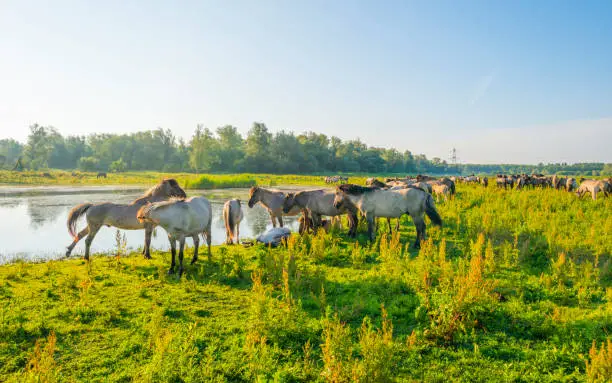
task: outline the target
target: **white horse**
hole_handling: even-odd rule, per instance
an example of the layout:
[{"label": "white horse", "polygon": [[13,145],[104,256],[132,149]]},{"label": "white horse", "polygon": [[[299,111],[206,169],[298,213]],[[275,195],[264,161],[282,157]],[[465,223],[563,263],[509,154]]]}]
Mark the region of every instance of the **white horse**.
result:
[{"label": "white horse", "polygon": [[239,244],[239,227],[241,222],[244,217],[243,213],[241,209],[241,201],[238,199],[233,199],[228,201],[224,204],[223,213],[226,231],[226,244],[234,244],[233,240],[235,239],[236,243]]},{"label": "white horse", "polygon": [[368,232],[371,242],[375,240],[374,225],[376,217],[400,218],[402,214],[409,214],[412,218],[417,230],[417,237],[413,247],[420,248],[420,241],[425,238],[425,227],[424,214],[428,215],[434,225],[442,225],[442,221],[435,207],[435,203],[431,195],[420,189],[411,187],[399,190],[388,190],[372,187],[365,187],[349,184],[337,186],[333,205],[337,208],[347,205],[351,205],[359,209],[368,222]]},{"label": "white horse", "polygon": [[210,202],[205,197],[192,197],[187,199],[177,199],[149,204],[142,207],[138,212],[137,217],[140,222],[149,223],[163,227],[167,232],[171,247],[172,257],[172,262],[168,274],[174,273],[176,252],[176,242],[179,241],[179,265],[178,276],[182,275],[183,271],[183,258],[185,239],[187,237],[192,237],[194,242],[194,255],[191,262],[192,265],[198,260],[199,233],[203,235],[206,239],[208,247],[208,259],[211,260],[211,234],[212,210]]}]

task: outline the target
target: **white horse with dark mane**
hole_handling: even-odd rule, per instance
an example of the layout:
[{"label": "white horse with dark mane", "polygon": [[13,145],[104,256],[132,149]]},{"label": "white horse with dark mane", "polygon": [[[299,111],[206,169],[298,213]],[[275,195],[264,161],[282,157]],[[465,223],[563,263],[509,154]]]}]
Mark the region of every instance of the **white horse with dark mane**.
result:
[{"label": "white horse with dark mane", "polygon": [[435,207],[435,202],[430,194],[418,188],[410,187],[398,190],[391,190],[374,187],[366,187],[350,184],[337,186],[333,203],[336,208],[351,205],[359,209],[368,222],[368,233],[372,242],[375,238],[374,227],[376,217],[398,218],[405,214],[409,214],[412,218],[417,230],[417,237],[413,247],[420,248],[420,241],[425,239],[425,234],[426,227],[424,219],[426,213],[434,224],[440,226],[442,221]]},{"label": "white horse with dark mane", "polygon": [[205,237],[208,248],[208,259],[211,260],[211,234],[212,210],[210,202],[205,197],[192,197],[185,199],[176,199],[144,205],[138,212],[137,217],[140,222],[156,225],[163,227],[167,232],[171,247],[172,259],[171,266],[168,273],[174,273],[176,252],[176,242],[179,241],[179,268],[178,272],[179,276],[183,273],[183,260],[185,240],[186,237],[192,237],[194,242],[194,255],[190,264],[194,264],[198,260],[199,233]]}]

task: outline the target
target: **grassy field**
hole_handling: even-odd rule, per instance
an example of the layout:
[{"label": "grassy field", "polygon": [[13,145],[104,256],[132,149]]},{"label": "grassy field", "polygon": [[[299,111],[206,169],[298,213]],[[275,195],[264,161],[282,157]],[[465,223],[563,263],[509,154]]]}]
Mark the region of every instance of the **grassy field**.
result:
[{"label": "grassy field", "polygon": [[[108,173],[107,178],[96,178],[97,173],[85,172],[73,172],[56,170],[47,172],[37,171],[27,171],[23,172],[0,170],[0,184],[13,185],[70,185],[75,186],[116,185],[151,185],[163,178],[176,178],[180,184],[188,189],[246,188],[256,185],[265,186],[288,185],[325,185],[324,176],[296,175],[246,174],[208,174],[198,175],[187,173],[132,172],[118,173]],[[365,176],[350,177],[350,182],[363,184],[366,178]]]},{"label": "grassy field", "polygon": [[167,253],[155,253],[151,262],[136,254],[124,254],[119,240],[116,256],[95,256],[90,263],[77,259],[36,264],[22,263],[0,266],[0,381],[139,381],[162,382],[234,381],[328,381],[333,382],[436,381],[603,382],[612,379],[612,258],[612,199],[577,199],[573,194],[551,190],[506,191],[459,184],[457,198],[437,205],[444,222],[443,228],[428,227],[429,239],[419,252],[408,247],[416,235],[410,219],[403,218],[400,236],[386,237],[381,226],[376,244],[367,243],[362,226],[357,242],[348,239],[341,233],[291,238],[287,247],[274,249],[215,246],[211,263],[204,257],[194,266],[188,266],[182,279],[165,275],[170,262]]}]

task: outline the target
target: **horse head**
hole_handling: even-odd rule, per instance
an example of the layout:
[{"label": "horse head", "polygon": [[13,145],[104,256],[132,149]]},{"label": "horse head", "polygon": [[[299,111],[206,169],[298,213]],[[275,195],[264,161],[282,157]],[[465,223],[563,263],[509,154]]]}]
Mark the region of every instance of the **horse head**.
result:
[{"label": "horse head", "polygon": [[179,186],[178,182],[174,179],[170,178],[171,179],[165,179],[161,181],[162,188],[158,189],[160,194],[164,196],[169,198],[173,197],[180,198],[186,198],[187,196],[184,190]]},{"label": "horse head", "polygon": [[345,196],[344,193],[340,187],[336,187],[333,203],[333,205],[336,209],[340,209],[343,205]]},{"label": "horse head", "polygon": [[249,191],[249,199],[248,204],[249,208],[253,208],[254,205],[260,200],[259,197],[259,191],[260,189],[258,187],[254,186],[255,187],[251,187]]},{"label": "horse head", "polygon": [[287,193],[283,202],[283,211],[286,215],[292,209],[295,203],[295,193]]}]

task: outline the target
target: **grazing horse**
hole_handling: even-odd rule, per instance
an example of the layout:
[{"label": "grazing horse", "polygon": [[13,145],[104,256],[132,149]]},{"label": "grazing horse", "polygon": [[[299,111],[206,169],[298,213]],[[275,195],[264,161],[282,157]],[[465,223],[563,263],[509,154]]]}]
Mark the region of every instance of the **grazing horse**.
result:
[{"label": "grazing horse", "polygon": [[577,189],[577,183],[575,178],[569,177],[568,177],[565,183],[565,189],[567,192],[571,192],[573,190]]},{"label": "grazing horse", "polygon": [[187,199],[175,199],[147,204],[139,209],[137,216],[138,220],[144,224],[158,225],[162,227],[166,230],[171,247],[172,260],[168,274],[173,274],[176,263],[176,242],[179,242],[179,264],[178,275],[181,276],[183,272],[183,262],[185,239],[187,237],[192,237],[194,242],[194,255],[190,264],[194,264],[198,260],[199,233],[205,237],[208,248],[208,259],[211,260],[211,234],[212,210],[210,202],[205,197],[191,197]]},{"label": "grazing horse", "polygon": [[417,237],[414,244],[416,248],[420,247],[420,241],[426,237],[426,227],[423,214],[427,214],[434,225],[442,225],[442,220],[436,210],[434,201],[431,195],[417,188],[409,188],[398,190],[389,190],[348,184],[337,186],[335,193],[334,206],[340,208],[345,205],[352,205],[361,211],[368,223],[368,234],[371,241],[375,241],[374,223],[376,217],[398,218],[405,214],[409,214],[412,218],[417,230]]},{"label": "grazing horse", "polygon": [[[270,190],[258,187],[252,187],[249,192],[249,199],[248,204],[249,208],[253,208],[254,205],[259,202],[267,209],[270,215],[273,227],[276,227],[276,222],[278,219],[279,226],[283,228],[283,205],[285,198],[285,193],[277,190]],[[298,214],[300,210],[297,208],[289,211],[285,214],[292,216]]]},{"label": "grazing horse", "polygon": [[576,193],[577,197],[582,197],[586,193],[591,193],[593,201],[597,199],[597,195],[599,192],[603,192],[605,197],[608,197],[609,193],[610,185],[606,181],[600,180],[584,180],[580,185]]},{"label": "grazing horse", "polygon": [[241,207],[241,201],[238,199],[233,199],[228,201],[224,204],[223,213],[224,220],[226,231],[226,244],[234,244],[233,240],[235,239],[236,243],[239,244],[239,229],[240,223],[244,217]]},{"label": "grazing horse", "polygon": [[102,178],[107,178],[107,173],[105,172],[101,172],[97,173],[96,177],[97,179]]},{"label": "grazing horse", "polygon": [[314,230],[322,226],[322,216],[334,217],[346,214],[348,215],[349,229],[348,235],[352,237],[356,234],[357,224],[357,212],[356,208],[350,206],[346,207],[336,208],[333,204],[335,195],[333,190],[314,190],[310,191],[302,191],[295,193],[287,193],[283,205],[283,211],[288,212],[296,208],[306,210],[312,219]]},{"label": "grazing horse", "polygon": [[[145,257],[150,259],[150,243],[154,225],[141,223],[137,218],[137,213],[140,208],[150,202],[155,202],[167,200],[173,197],[185,198],[186,194],[174,179],[165,179],[150,189],[141,197],[129,204],[117,204],[108,202],[95,204],[90,203],[86,203],[75,206],[69,213],[67,223],[69,234],[73,237],[73,241],[67,248],[66,256],[70,256],[73,249],[82,238],[86,237],[85,259],[89,259],[90,247],[95,236],[101,227],[105,225],[127,230],[138,230],[145,229],[145,241],[143,251]],[[76,226],[78,219],[84,214],[87,222],[87,227],[79,232],[76,232]]]},{"label": "grazing horse", "polygon": [[480,178],[480,182],[485,188],[488,187],[488,177],[484,176],[485,177]]},{"label": "grazing horse", "polygon": [[441,196],[443,197],[445,201],[447,201],[449,197],[450,193],[450,188],[445,184],[441,182],[431,183],[433,194],[435,194],[437,199]]}]

